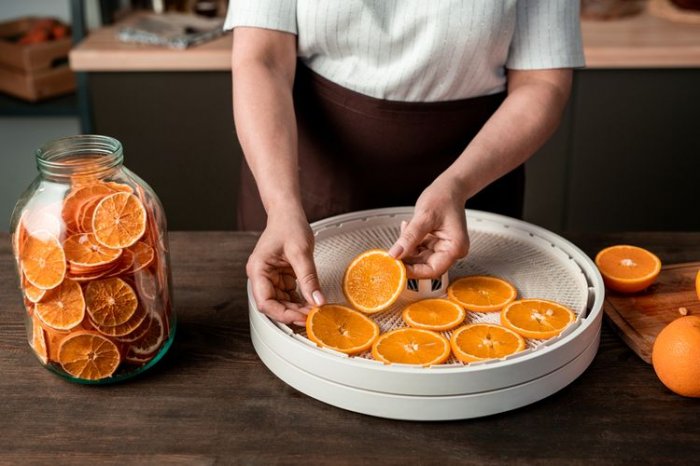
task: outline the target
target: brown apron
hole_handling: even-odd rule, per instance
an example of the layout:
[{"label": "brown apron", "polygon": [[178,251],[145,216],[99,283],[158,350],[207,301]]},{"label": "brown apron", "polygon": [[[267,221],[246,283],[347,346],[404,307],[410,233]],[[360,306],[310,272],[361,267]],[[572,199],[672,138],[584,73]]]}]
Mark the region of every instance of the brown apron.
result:
[{"label": "brown apron", "polygon": [[[300,186],[303,207],[310,222],[327,217],[352,211],[374,208],[413,205],[423,190],[457,158],[505,98],[505,93],[453,101],[437,102],[402,102],[377,99],[344,88],[322,77],[299,62],[294,85],[294,99],[298,130],[298,149]],[[500,213],[518,218],[522,216],[524,189],[524,167],[520,166],[487,187],[467,202],[469,208]],[[238,227],[242,230],[263,230],[266,224],[266,216],[252,173],[244,160],[242,169],[238,210]]]}]

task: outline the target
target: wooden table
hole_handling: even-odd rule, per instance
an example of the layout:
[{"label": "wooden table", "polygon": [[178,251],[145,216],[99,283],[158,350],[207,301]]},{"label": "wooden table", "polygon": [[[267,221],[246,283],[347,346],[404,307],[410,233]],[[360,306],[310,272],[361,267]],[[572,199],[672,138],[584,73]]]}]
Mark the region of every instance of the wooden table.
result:
[{"label": "wooden table", "polygon": [[[176,341],[168,356],[148,373],[130,382],[104,387],[79,386],[63,380],[39,366],[27,344],[7,233],[0,236],[0,464],[26,463],[185,464],[241,463],[246,464],[417,464],[584,464],[661,463],[696,464],[700,455],[700,400],[679,397],[664,389],[651,368],[640,360],[604,325],[600,352],[588,370],[571,385],[547,399],[509,413],[461,422],[427,423],[389,421],[337,409],[300,394],[273,376],[258,359],[249,340],[244,265],[257,237],[253,234],[220,232],[172,233],[171,244],[176,306],[179,319]],[[590,254],[611,243],[627,242],[651,248],[667,263],[700,259],[700,233],[633,234],[569,236]]]}]

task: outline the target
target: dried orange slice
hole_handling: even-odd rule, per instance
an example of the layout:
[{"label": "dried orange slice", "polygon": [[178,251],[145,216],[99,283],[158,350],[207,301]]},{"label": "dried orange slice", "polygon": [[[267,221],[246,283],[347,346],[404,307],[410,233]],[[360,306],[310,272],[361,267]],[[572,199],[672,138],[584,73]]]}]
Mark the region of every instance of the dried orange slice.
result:
[{"label": "dried orange slice", "polygon": [[558,335],[576,319],[576,314],[569,309],[555,302],[539,299],[525,299],[515,301],[507,305],[501,312],[500,318],[501,324],[526,338],[539,339],[548,339]]},{"label": "dried orange slice", "polygon": [[37,287],[43,289],[49,289],[54,288],[62,282],[66,273],[66,261],[64,251],[56,237],[44,230],[31,233],[24,242],[21,248],[21,267],[28,282]]},{"label": "dried orange slice", "polygon": [[32,320],[32,335],[31,346],[37,356],[43,364],[48,364],[48,357],[47,340],[45,332],[38,319],[35,316]]},{"label": "dried orange slice", "polygon": [[387,363],[396,363],[426,366],[442,364],[450,357],[450,345],[448,339],[433,331],[413,328],[401,328],[381,335],[374,344],[372,348],[372,355],[374,359]]},{"label": "dried orange slice", "polygon": [[379,335],[379,327],[373,320],[360,313],[342,305],[330,304],[313,308],[307,316],[306,325],[308,338],[318,345],[348,354],[356,354],[368,350],[372,345]]},{"label": "dried orange slice", "polygon": [[77,378],[88,380],[99,380],[110,377],[116,370],[121,360],[119,349],[115,344],[105,337],[94,331],[77,331],[62,339],[58,352],[58,359],[63,369],[69,374]]},{"label": "dried orange slice", "polygon": [[151,312],[147,312],[146,317],[139,326],[130,333],[126,335],[119,337],[115,337],[116,340],[123,343],[132,343],[139,340],[145,336],[154,320],[151,316]]},{"label": "dried orange slice", "polygon": [[138,299],[133,289],[123,280],[119,278],[109,278],[92,281],[87,285],[85,294],[88,313],[93,322],[99,326],[117,326],[126,323],[134,314],[138,306]]},{"label": "dried orange slice", "polygon": [[33,285],[26,280],[26,276],[22,281],[22,285],[25,297],[32,303],[36,303],[40,301],[44,296],[47,290],[41,289]]},{"label": "dried orange slice", "polygon": [[126,184],[113,181],[106,181],[105,180],[104,185],[111,189],[115,192],[122,192],[133,193],[134,191],[132,187]]},{"label": "dried orange slice", "polygon": [[71,236],[66,239],[63,245],[66,257],[71,267],[71,271],[76,266],[80,266],[92,268],[112,264],[122,255],[122,249],[110,249],[97,242],[94,235],[89,233],[83,234],[76,234]]},{"label": "dried orange slice", "polygon": [[649,251],[635,246],[625,245],[618,245],[603,249],[596,255],[595,262],[603,277],[605,284],[609,289],[623,293],[633,293],[641,291],[648,287],[655,281],[661,270],[661,262],[658,257]]},{"label": "dried orange slice", "polygon": [[700,300],[700,270],[698,270],[695,281],[696,293],[699,300]]},{"label": "dried orange slice", "polygon": [[464,308],[458,304],[450,300],[437,298],[438,299],[426,299],[415,302],[406,307],[402,314],[403,321],[411,327],[437,331],[446,331],[454,328],[460,325],[463,321],[466,315]]},{"label": "dried orange slice", "polygon": [[98,242],[110,248],[124,248],[135,244],[144,234],[146,227],[146,211],[140,200],[134,195],[127,192],[118,192],[105,197],[98,204],[93,215],[93,231]]},{"label": "dried orange slice", "polygon": [[459,360],[466,363],[494,359],[499,359],[526,349],[523,337],[509,329],[499,325],[484,323],[476,323],[463,326],[453,332],[450,343],[454,354]]},{"label": "dried orange slice", "polygon": [[448,297],[462,306],[468,311],[477,312],[495,312],[499,311],[506,305],[514,300],[517,295],[517,291],[513,285],[502,279],[490,276],[486,276],[474,275],[460,278],[450,284],[447,291]]},{"label": "dried orange slice", "polygon": [[150,312],[148,317],[150,321],[148,325],[148,329],[142,337],[130,345],[127,351],[127,358],[130,355],[138,356],[153,355],[160,347],[165,339],[166,335],[165,326],[162,318],[158,312]]},{"label": "dried orange slice", "polygon": [[64,199],[62,212],[62,216],[67,229],[76,233],[80,228],[79,222],[80,220],[79,215],[81,208],[84,208],[87,203],[114,193],[110,188],[101,183],[91,183],[77,188],[73,191]]},{"label": "dried orange slice", "polygon": [[124,274],[132,272],[132,269],[134,265],[134,255],[132,251],[128,249],[122,249],[123,253],[118,264],[104,276],[111,277],[120,276]]},{"label": "dried orange slice", "polygon": [[42,300],[35,305],[35,315],[47,326],[57,330],[69,330],[79,325],[82,321],[85,315],[85,301],[80,285],[74,281],[67,279],[57,287],[47,291]]},{"label": "dried orange slice", "polygon": [[403,263],[389,255],[387,251],[376,249],[371,249],[357,256],[346,269],[343,280],[343,291],[349,303],[356,309],[369,314],[385,310],[394,304],[406,287],[407,281],[406,269]]},{"label": "dried orange slice", "polygon": [[123,324],[115,326],[102,326],[95,324],[95,329],[102,334],[111,337],[125,337],[137,329],[144,321],[148,315],[144,308],[139,307],[131,318]]},{"label": "dried orange slice", "polygon": [[142,241],[139,241],[128,249],[133,253],[134,259],[133,267],[132,272],[136,272],[148,266],[153,262],[155,254],[154,250],[151,246],[146,243]]}]

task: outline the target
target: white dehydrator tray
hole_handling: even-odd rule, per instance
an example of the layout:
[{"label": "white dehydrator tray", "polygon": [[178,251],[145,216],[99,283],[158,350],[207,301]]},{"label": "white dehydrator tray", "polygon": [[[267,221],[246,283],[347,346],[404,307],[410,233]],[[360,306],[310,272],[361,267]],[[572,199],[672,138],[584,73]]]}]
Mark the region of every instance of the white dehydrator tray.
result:
[{"label": "white dehydrator tray", "polygon": [[[303,393],[335,406],[370,415],[407,420],[440,420],[472,418],[507,411],[542,399],[569,384],[587,368],[597,352],[601,325],[604,288],[601,276],[590,259],[570,242],[542,228],[504,216],[478,211],[466,210],[471,244],[469,256],[455,264],[448,273],[451,279],[470,274],[484,274],[502,277],[515,285],[520,297],[549,299],[567,305],[577,314],[577,320],[558,337],[546,341],[528,340],[528,349],[507,358],[465,365],[452,358],[445,364],[425,368],[398,364],[388,365],[372,360],[368,353],[353,357],[317,346],[305,337],[305,330],[274,322],[258,311],[248,283],[248,291],[252,341],[262,361],[281,379]],[[413,208],[390,208],[358,212],[322,220],[312,225],[316,239],[315,258],[322,287],[329,302],[345,302],[341,286],[343,272],[353,257],[370,248],[389,248],[399,235],[401,221],[410,219]],[[395,305],[386,312],[373,316],[383,332],[403,326],[400,313],[407,303],[419,297],[408,289]],[[498,322],[498,313],[468,313],[466,322]],[[432,288],[438,290],[440,283],[434,280]]]}]

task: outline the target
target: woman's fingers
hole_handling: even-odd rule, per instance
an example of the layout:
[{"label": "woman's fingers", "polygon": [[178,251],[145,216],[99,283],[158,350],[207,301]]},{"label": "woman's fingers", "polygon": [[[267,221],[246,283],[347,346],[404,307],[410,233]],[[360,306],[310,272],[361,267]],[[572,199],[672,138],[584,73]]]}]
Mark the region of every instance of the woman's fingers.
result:
[{"label": "woman's fingers", "polygon": [[401,259],[414,253],[416,249],[424,239],[427,234],[431,233],[433,227],[429,219],[422,215],[416,215],[411,220],[402,230],[399,238],[389,250],[389,254],[396,258]]},{"label": "woman's fingers", "polygon": [[298,248],[291,251],[287,254],[287,258],[294,271],[302,293],[308,303],[320,306],[326,302],[325,298],[321,290],[311,248]]}]

